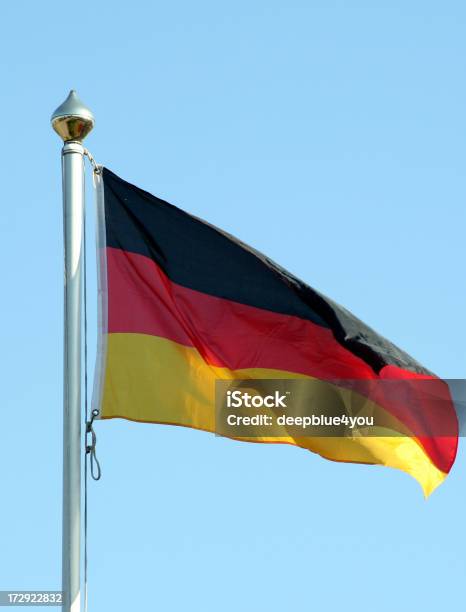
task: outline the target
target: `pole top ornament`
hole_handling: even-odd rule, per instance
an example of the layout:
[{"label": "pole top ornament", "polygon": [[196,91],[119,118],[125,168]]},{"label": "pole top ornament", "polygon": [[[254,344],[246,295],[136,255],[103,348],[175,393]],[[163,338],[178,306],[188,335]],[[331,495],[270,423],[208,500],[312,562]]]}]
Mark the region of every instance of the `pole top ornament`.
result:
[{"label": "pole top ornament", "polygon": [[71,90],[65,101],[56,109],[51,118],[52,127],[62,139],[64,142],[75,141],[81,142],[90,132],[93,129],[95,121],[93,114],[88,107],[84,105],[77,95],[75,90]]}]

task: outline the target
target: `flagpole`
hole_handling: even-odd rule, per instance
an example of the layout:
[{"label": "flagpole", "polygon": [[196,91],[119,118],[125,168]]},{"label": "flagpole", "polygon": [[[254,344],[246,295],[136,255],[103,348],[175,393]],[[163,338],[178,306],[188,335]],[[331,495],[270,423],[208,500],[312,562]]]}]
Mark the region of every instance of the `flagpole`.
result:
[{"label": "flagpole", "polygon": [[63,513],[62,536],[62,570],[63,612],[80,612],[80,585],[81,493],[81,458],[83,447],[81,435],[81,310],[82,292],[81,269],[83,238],[84,188],[84,150],[82,141],[94,126],[94,119],[90,110],[82,104],[75,92],[71,91],[67,99],[53,114],[51,120],[53,128],[64,141],[62,152],[63,215],[64,241],[64,387],[63,410]]}]

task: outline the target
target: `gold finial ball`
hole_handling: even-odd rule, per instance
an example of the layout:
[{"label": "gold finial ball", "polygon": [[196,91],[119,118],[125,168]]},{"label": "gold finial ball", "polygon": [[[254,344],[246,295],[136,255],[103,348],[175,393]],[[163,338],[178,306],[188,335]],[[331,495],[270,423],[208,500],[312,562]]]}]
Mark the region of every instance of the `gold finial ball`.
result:
[{"label": "gold finial ball", "polygon": [[74,90],[72,90],[65,101],[56,109],[51,118],[52,127],[63,140],[64,142],[73,141],[77,141],[81,142],[90,132],[93,129],[95,121],[92,112],[81,101]]}]

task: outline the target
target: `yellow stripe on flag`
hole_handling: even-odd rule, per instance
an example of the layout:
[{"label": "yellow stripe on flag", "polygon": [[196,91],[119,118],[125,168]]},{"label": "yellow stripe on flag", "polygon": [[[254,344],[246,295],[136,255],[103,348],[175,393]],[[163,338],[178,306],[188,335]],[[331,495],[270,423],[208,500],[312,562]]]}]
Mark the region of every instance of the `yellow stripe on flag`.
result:
[{"label": "yellow stripe on flag", "polygon": [[[215,381],[219,379],[227,380],[240,379],[295,379],[308,377],[290,372],[260,368],[237,370],[232,370],[207,364],[198,351],[164,338],[141,334],[112,333],[108,335],[105,376],[101,409],[102,418],[124,418],[135,421],[179,425],[215,433]],[[381,436],[337,437],[267,437],[248,439],[248,441],[286,443],[305,448],[331,460],[383,465],[403,470],[419,481],[427,497],[447,476],[434,465],[415,438],[390,434],[388,430],[380,432]],[[373,405],[374,411],[381,411],[382,407]],[[346,390],[339,388],[340,394],[344,397]]]}]

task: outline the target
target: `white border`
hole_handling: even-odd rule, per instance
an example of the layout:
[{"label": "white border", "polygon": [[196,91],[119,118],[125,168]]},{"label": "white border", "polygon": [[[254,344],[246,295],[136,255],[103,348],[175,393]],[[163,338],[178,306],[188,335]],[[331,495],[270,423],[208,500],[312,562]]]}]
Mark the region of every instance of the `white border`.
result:
[{"label": "white border", "polygon": [[97,269],[98,299],[98,329],[97,348],[92,401],[91,405],[93,410],[97,410],[99,414],[95,418],[101,418],[102,399],[106,366],[107,356],[108,322],[108,298],[107,275],[106,240],[104,187],[103,176],[103,166],[98,165],[98,172],[93,172],[93,179],[95,199],[96,219],[96,247]]}]

